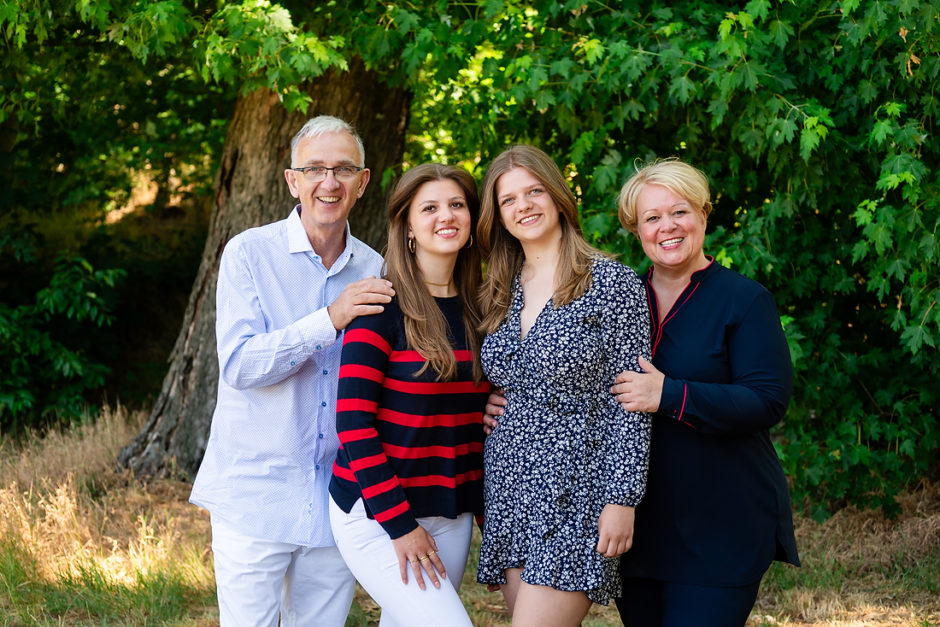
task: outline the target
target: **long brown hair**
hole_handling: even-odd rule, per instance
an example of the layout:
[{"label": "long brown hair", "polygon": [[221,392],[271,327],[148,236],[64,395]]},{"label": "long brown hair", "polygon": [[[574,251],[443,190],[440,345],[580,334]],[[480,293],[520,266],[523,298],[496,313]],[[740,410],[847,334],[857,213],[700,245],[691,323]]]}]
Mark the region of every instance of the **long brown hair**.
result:
[{"label": "long brown hair", "polygon": [[562,234],[559,258],[555,276],[554,307],[562,306],[582,296],[590,286],[592,259],[605,254],[584,242],[578,217],[577,200],[568,186],[560,169],[546,153],[532,145],[517,145],[509,148],[496,157],[487,170],[482,187],[480,222],[477,228],[480,251],[487,263],[487,276],[481,290],[481,301],[488,304],[480,330],[490,334],[502,323],[511,305],[513,280],[523,265],[524,257],[521,245],[506,229],[501,220],[495,185],[501,176],[513,168],[520,167],[529,171],[543,184],[559,211]]},{"label": "long brown hair", "polygon": [[[404,317],[404,327],[408,344],[426,359],[426,363],[417,374],[425,372],[429,366],[437,372],[439,381],[453,379],[457,373],[457,364],[450,341],[446,319],[424,284],[424,276],[413,255],[408,250],[408,216],[411,203],[421,186],[428,182],[451,180],[459,186],[466,199],[471,218],[471,235],[479,219],[479,201],[476,182],[467,171],[447,165],[425,163],[408,170],[395,185],[388,200],[389,233],[385,263],[386,278],[392,282]],[[482,278],[480,253],[477,245],[465,246],[459,251],[454,270],[454,281],[463,310],[463,321],[468,347],[473,355],[473,372],[475,381],[479,383],[483,376],[479,360],[481,337],[479,329],[481,318],[478,296]]]}]

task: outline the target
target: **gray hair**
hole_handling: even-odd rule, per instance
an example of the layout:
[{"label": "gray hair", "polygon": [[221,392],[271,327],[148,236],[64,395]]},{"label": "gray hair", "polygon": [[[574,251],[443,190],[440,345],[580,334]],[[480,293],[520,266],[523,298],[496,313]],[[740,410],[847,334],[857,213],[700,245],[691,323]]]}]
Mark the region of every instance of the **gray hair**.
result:
[{"label": "gray hair", "polygon": [[364,167],[365,155],[364,145],[362,139],[351,125],[343,120],[333,116],[321,115],[308,120],[292,139],[291,144],[291,161],[293,165],[296,158],[297,147],[301,140],[329,133],[346,132],[354,138],[358,146],[360,159],[359,166]]}]

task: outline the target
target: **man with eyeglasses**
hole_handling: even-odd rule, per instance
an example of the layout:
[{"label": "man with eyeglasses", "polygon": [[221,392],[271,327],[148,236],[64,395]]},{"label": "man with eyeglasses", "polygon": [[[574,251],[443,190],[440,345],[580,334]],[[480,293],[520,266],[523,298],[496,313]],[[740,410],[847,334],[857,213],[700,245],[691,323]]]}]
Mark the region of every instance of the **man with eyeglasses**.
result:
[{"label": "man with eyeglasses", "polygon": [[190,501],[210,511],[221,626],[285,626],[302,625],[343,626],[351,604],[355,582],[334,544],[328,516],[328,487],[338,443],[335,427],[336,398],[342,331],[356,317],[380,312],[394,294],[390,282],[380,278],[382,257],[350,234],[347,217],[369,182],[362,141],[349,124],[333,116],[319,116],[308,121],[292,140],[291,167],[284,171],[291,194],[300,201],[284,220],[245,231],[226,244],[219,268],[216,328],[220,369],[218,398],[204,459],[196,477]]}]

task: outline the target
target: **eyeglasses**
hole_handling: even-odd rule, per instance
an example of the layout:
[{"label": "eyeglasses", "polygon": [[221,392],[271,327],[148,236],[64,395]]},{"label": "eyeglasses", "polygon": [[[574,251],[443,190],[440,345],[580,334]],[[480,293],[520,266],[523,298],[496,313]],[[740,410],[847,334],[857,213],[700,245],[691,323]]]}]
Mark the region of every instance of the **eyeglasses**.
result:
[{"label": "eyeglasses", "polygon": [[364,168],[355,166],[345,165],[330,167],[318,166],[293,167],[289,169],[301,173],[307,181],[315,182],[324,180],[327,176],[327,172],[332,171],[336,179],[343,180],[349,180],[356,176]]}]

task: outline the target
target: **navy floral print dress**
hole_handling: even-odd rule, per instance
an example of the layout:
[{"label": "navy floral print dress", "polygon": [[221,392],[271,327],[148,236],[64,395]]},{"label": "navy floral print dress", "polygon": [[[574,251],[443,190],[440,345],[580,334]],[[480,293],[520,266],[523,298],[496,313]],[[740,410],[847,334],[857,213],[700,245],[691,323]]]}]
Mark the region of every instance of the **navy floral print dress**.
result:
[{"label": "navy floral print dress", "polygon": [[503,325],[484,339],[481,362],[491,384],[504,390],[507,403],[498,425],[486,439],[484,453],[484,493],[485,521],[478,574],[480,583],[504,583],[506,568],[522,568],[522,581],[566,591],[585,591],[593,602],[604,604],[620,593],[619,559],[608,559],[595,551],[598,540],[597,519],[607,503],[636,506],[644,496],[649,447],[650,421],[648,414],[626,412],[609,391],[617,374],[625,369],[638,370],[638,356],[649,358],[650,321],[643,287],[633,270],[605,257],[593,260],[591,285],[583,296],[557,309],[550,298],[525,337],[521,337],[520,314],[524,299],[519,276],[515,277],[513,302]]}]

